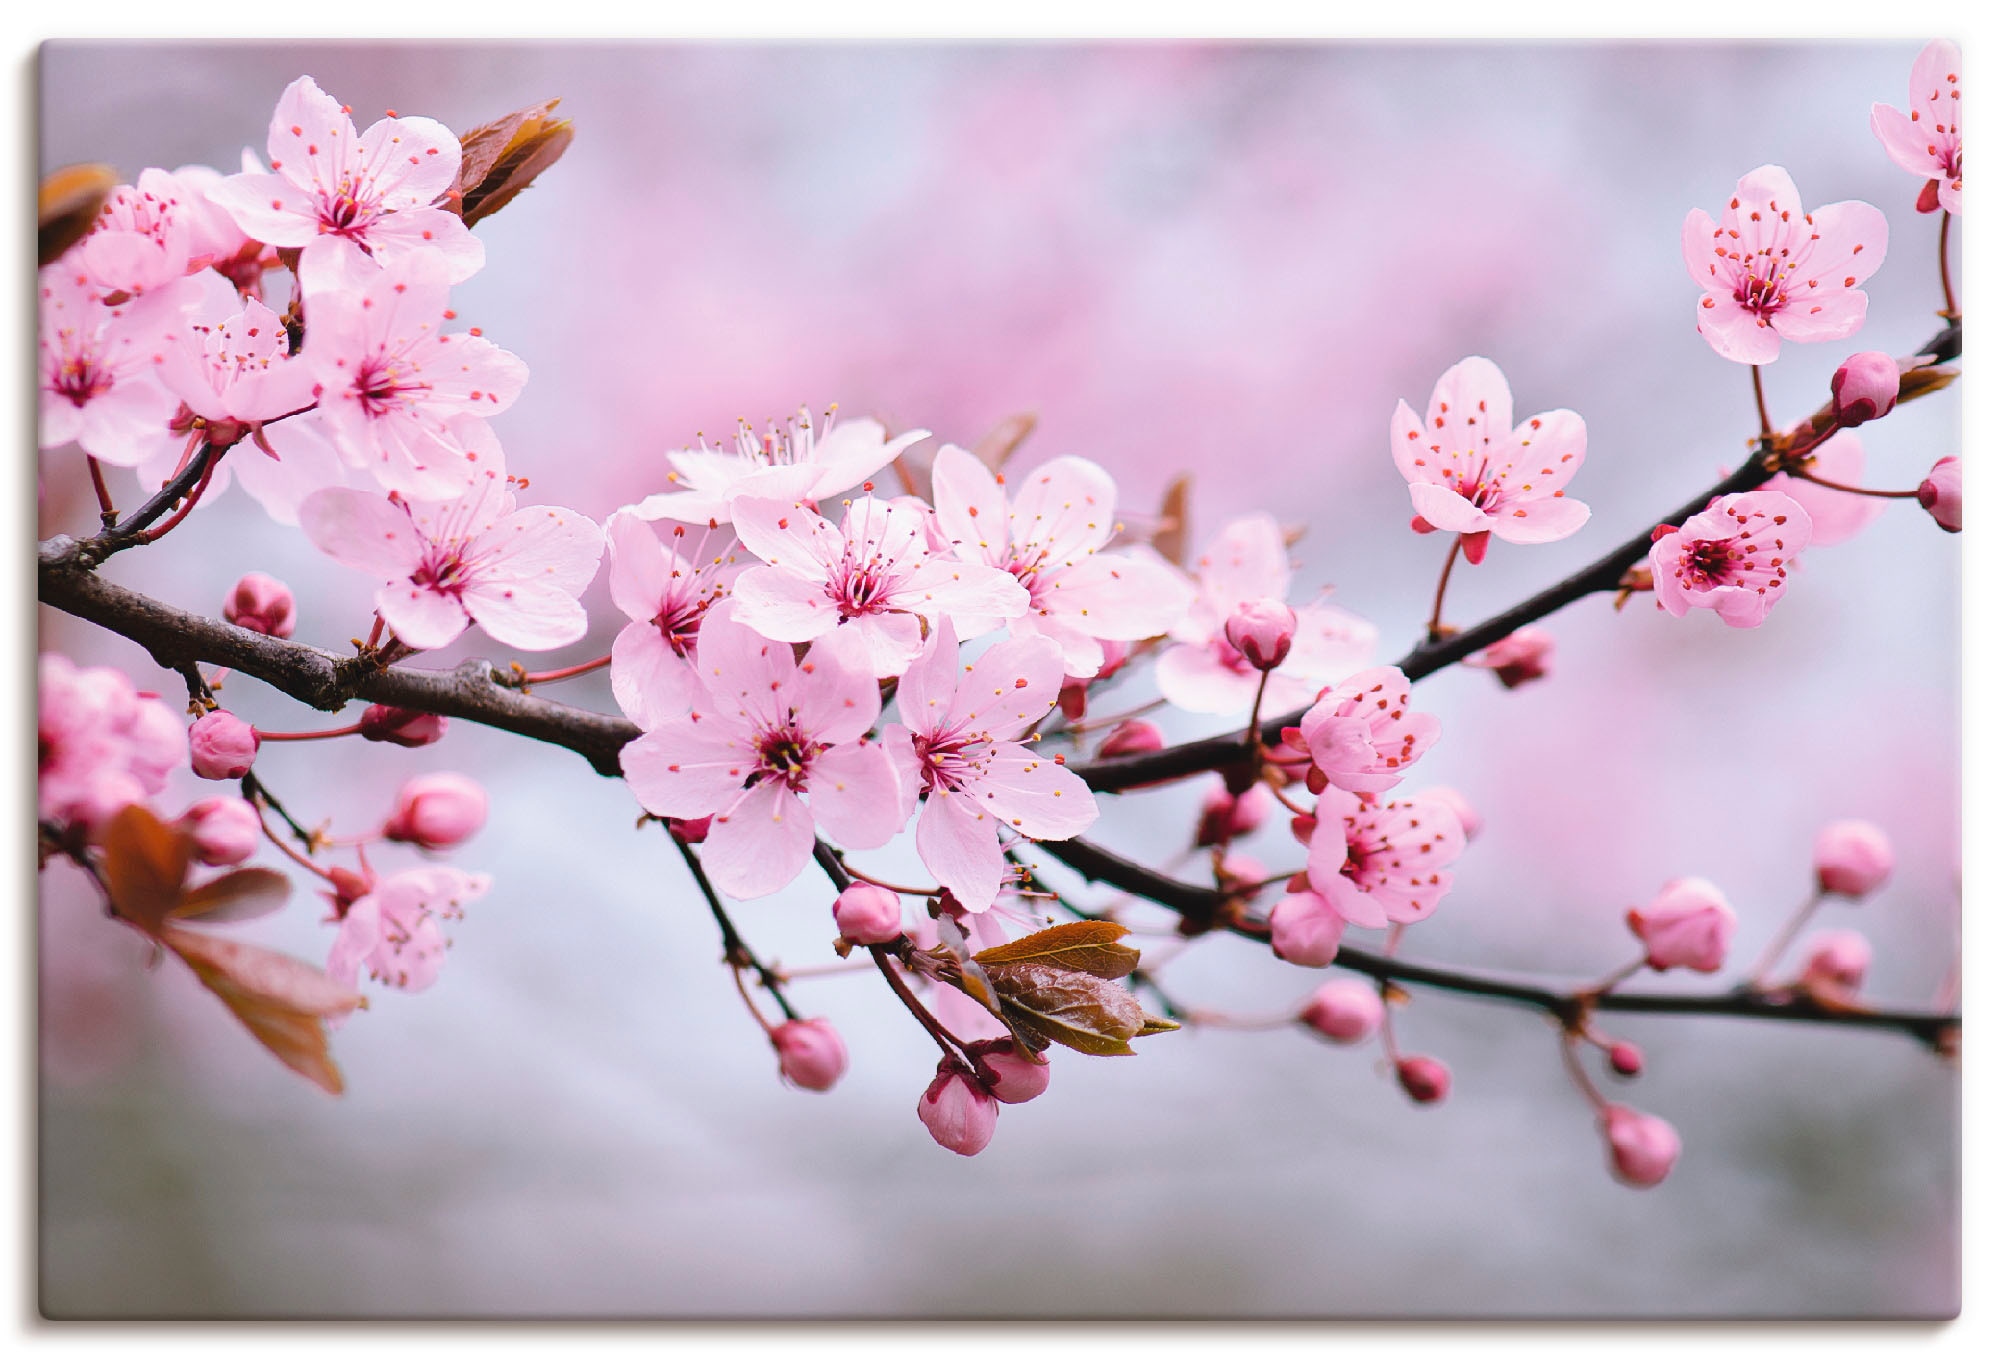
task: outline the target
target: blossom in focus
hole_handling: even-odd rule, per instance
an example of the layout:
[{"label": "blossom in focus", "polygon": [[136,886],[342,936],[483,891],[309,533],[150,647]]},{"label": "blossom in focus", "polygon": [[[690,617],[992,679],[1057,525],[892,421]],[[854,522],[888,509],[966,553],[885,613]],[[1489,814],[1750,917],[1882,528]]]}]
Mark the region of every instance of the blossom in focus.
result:
[{"label": "blossom in focus", "polygon": [[[1394,788],[1437,739],[1442,728],[1437,716],[1412,710],[1410,683],[1399,668],[1385,665],[1358,672],[1326,690],[1305,714],[1298,729],[1302,742],[1311,753],[1314,768],[1327,784],[1356,793],[1382,793]],[[1323,787],[1317,779],[1308,786]]]},{"label": "blossom in focus", "polygon": [[262,740],[254,727],[224,709],[215,709],[197,719],[188,729],[187,740],[193,772],[200,777],[218,781],[239,779],[252,768]]},{"label": "blossom in focus", "polygon": [[1646,965],[1659,972],[1680,966],[1708,974],[1720,970],[1736,927],[1736,917],[1718,888],[1704,879],[1690,877],[1670,880],[1648,906],[1627,911],[1627,925],[1646,948]]},{"label": "blossom in focus", "polygon": [[604,537],[594,521],[562,507],[539,505],[518,509],[504,479],[489,474],[452,501],[415,501],[344,487],[315,491],[300,507],[301,526],[315,545],[341,563],[387,581],[375,594],[375,606],[400,640],[419,651],[445,647],[474,621],[501,644],[531,651],[554,649],[582,638],[588,618],[577,598],[596,573]]},{"label": "blossom in focus", "polygon": [[1680,618],[1691,608],[1713,609],[1731,627],[1754,627],[1761,623],[1786,590],[1788,563],[1812,541],[1811,515],[1795,500],[1778,491],[1758,490],[1721,497],[1676,529],[1663,528],[1649,552],[1656,598],[1668,614]]},{"label": "blossom in focus", "polygon": [[945,1058],[918,1102],[918,1116],[936,1143],[962,1156],[975,1156],[989,1144],[997,1126],[998,1104],[973,1074]]},{"label": "blossom in focus", "polygon": [[208,189],[208,198],[228,212],[247,236],[274,246],[301,248],[298,278],[308,298],[367,287],[377,269],[419,253],[435,254],[453,284],[469,278],[484,263],[484,246],[454,213],[436,206],[456,185],[462,157],[459,139],[432,118],[388,116],[358,134],[346,108],[321,90],[310,76],[301,76],[282,92],[270,123],[267,145],[271,174],[245,170]]},{"label": "blossom in focus", "polygon": [[1961,54],[1957,43],[1942,39],[1929,43],[1918,56],[1912,70],[1909,87],[1910,109],[1906,112],[1886,103],[1875,103],[1871,115],[1872,129],[1896,165],[1935,185],[1934,194],[1919,199],[1920,212],[1940,207],[1952,214],[1962,213]]},{"label": "blossom in focus", "polygon": [[[1293,575],[1282,531],[1271,516],[1259,514],[1232,520],[1207,546],[1196,562],[1196,596],[1185,617],[1168,631],[1175,644],[1161,654],[1154,674],[1162,695],[1176,706],[1192,712],[1228,715],[1249,712],[1263,674],[1225,636],[1226,625],[1241,604],[1260,599],[1285,600]],[[1343,678],[1368,663],[1378,637],[1373,624],[1333,605],[1316,603],[1296,607],[1297,629],[1285,663],[1269,673],[1265,711],[1289,709],[1309,703],[1323,685]]]},{"label": "blossom in focus", "polygon": [[1894,848],[1885,832],[1870,822],[1859,820],[1843,820],[1828,823],[1816,834],[1813,847],[1813,862],[1818,885],[1822,892],[1858,899],[1869,895],[1886,881],[1894,867]]},{"label": "blossom in focus", "polygon": [[1606,1140],[1614,1176],[1622,1183],[1635,1188],[1647,1188],[1659,1184],[1669,1175],[1680,1153],[1682,1143],[1672,1125],[1661,1119],[1620,1105],[1610,1104],[1600,1109],[1600,1126]]},{"label": "blossom in focus", "polygon": [[648,523],[628,509],[613,513],[605,528],[609,551],[608,580],[612,601],[630,620],[612,643],[610,675],[614,697],[627,717],[644,729],[688,712],[700,687],[693,670],[694,646],[701,623],[711,605],[726,595],[736,564],[728,537],[705,529],[694,535],[682,524],[673,527],[670,545],[663,543]]},{"label": "blossom in focus", "polygon": [[1352,793],[1330,788],[1320,799],[1308,846],[1307,875],[1311,888],[1349,923],[1367,929],[1416,922],[1432,913],[1453,882],[1448,867],[1464,850],[1465,838],[1461,822],[1448,804],[1422,797],[1368,805]]},{"label": "blossom in focus", "polygon": [[1054,705],[1063,672],[1063,655],[1055,643],[1042,636],[1009,637],[991,646],[969,666],[961,666],[955,627],[947,618],[938,624],[924,652],[902,677],[896,694],[900,723],[884,729],[884,739],[909,785],[925,795],[916,830],[916,849],[928,869],[967,912],[984,912],[996,900],[1007,869],[998,836],[1067,840],[1093,824],[1099,811],[1087,786],[1077,776],[1020,740]]},{"label": "blossom in focus", "polygon": [[1417,516],[1432,528],[1462,534],[1468,562],[1483,560],[1487,532],[1515,544],[1547,543],[1569,536],[1585,524],[1590,512],[1582,502],[1567,498],[1565,488],[1586,457],[1586,427],[1581,417],[1566,408],[1544,412],[1514,426],[1511,388],[1493,361],[1474,355],[1454,365],[1437,381],[1424,417],[1400,400],[1390,425],[1392,452],[1397,468],[1406,477]]},{"label": "blossom in focus", "polygon": [[38,662],[38,816],[44,821],[81,824],[96,832],[125,806],[142,801],[164,789],[169,772],[188,760],[187,736],[179,716],[157,697],[140,695],[123,672],[107,667],[78,668],[59,653],[42,653]]},{"label": "blossom in focus", "polygon": [[278,314],[254,298],[242,300],[218,274],[202,275],[200,304],[173,333],[173,343],[165,346],[158,372],[161,382],[194,413],[210,421],[262,422],[313,406],[318,381],[310,364],[291,356],[287,329]]},{"label": "blossom in focus", "polygon": [[864,642],[850,630],[837,630],[813,645],[802,664],[794,661],[792,646],[764,638],[736,619],[737,600],[711,608],[696,643],[696,667],[702,683],[692,712],[662,723],[625,746],[619,756],[626,779],[643,808],[659,817],[713,817],[704,846],[703,862],[718,889],[740,899],[768,895],[789,883],[811,858],[816,827],[850,848],[875,848],[887,842],[907,821],[915,798],[882,745],[862,739],[880,713],[880,700]]},{"label": "blossom in focus", "polygon": [[125,293],[134,297],[184,277],[189,271],[193,201],[200,198],[199,192],[162,169],[149,168],[141,172],[136,185],[120,185],[107,197],[89,231],[68,258],[101,294]]},{"label": "blossom in focus", "polygon": [[198,295],[198,285],[188,282],[154,290],[141,298],[110,307],[84,276],[64,259],[46,267],[39,274],[39,446],[49,449],[73,442],[104,463],[130,467],[174,444],[168,425],[180,403],[159,379],[166,352],[166,338]]},{"label": "blossom in focus", "polygon": [[771,1031],[770,1039],[779,1059],[781,1075],[792,1084],[804,1089],[822,1092],[831,1089],[845,1072],[848,1059],[844,1042],[831,1022],[823,1018],[787,1021]]},{"label": "blossom in focus", "polygon": [[1511,689],[1548,674],[1549,658],[1555,648],[1555,638],[1543,629],[1530,625],[1518,629],[1500,641],[1464,659],[1463,664],[1492,671],[1504,688]]},{"label": "blossom in focus", "polygon": [[855,633],[866,645],[874,676],[899,676],[922,650],[926,624],[934,631],[940,619],[1003,620],[1019,617],[1028,609],[1029,595],[1009,572],[930,552],[919,516],[910,509],[867,495],[851,501],[839,527],[821,517],[809,502],[740,497],[734,501],[734,526],[743,545],[767,564],[751,566],[736,579],[733,592],[738,620],[774,641],[807,642],[836,631]]},{"label": "blossom in focus", "polygon": [[491,875],[467,873],[447,866],[431,866],[402,871],[372,885],[367,893],[348,904],[326,964],[326,975],[343,985],[353,988],[363,967],[371,978],[393,988],[415,992],[430,987],[438,975],[447,945],[441,922],[463,918],[463,904],[484,895],[491,885]]},{"label": "blossom in focus", "polygon": [[816,503],[861,485],[896,459],[904,449],[930,436],[927,430],[912,430],[890,439],[881,423],[868,419],[836,423],[831,409],[824,425],[815,431],[809,412],[802,407],[783,427],[772,421],[762,434],[740,421],[733,447],[711,447],[703,440],[697,446],[668,453],[669,481],[677,489],[647,497],[634,508],[646,520],[669,519],[696,525],[720,526],[732,521],[732,502],[739,497]]},{"label": "blossom in focus", "polygon": [[[1889,502],[1880,497],[1848,493],[1780,472],[1765,483],[1765,490],[1784,493],[1805,509],[1811,522],[1813,547],[1829,546],[1855,537],[1885,511]],[[1804,467],[1822,479],[1856,487],[1865,481],[1865,452],[1859,435],[1850,430],[1840,430],[1814,449]]]},{"label": "blossom in focus", "polygon": [[1954,533],[1962,531],[1962,469],[1960,459],[1954,455],[1937,460],[1924,481],[1918,486],[1918,502],[1943,530]]},{"label": "blossom in focus", "polygon": [[1868,299],[1859,286],[1880,267],[1886,251],[1887,223],[1881,211],[1862,201],[1844,201],[1806,213],[1790,176],[1780,166],[1765,165],[1742,177],[1719,223],[1699,207],[1688,214],[1681,233],[1684,263],[1703,293],[1697,304],[1697,329],[1721,357],[1738,363],[1765,364],[1777,360],[1782,341],[1818,342],[1846,339],[1862,326]]},{"label": "blossom in focus", "polygon": [[961,560],[1010,572],[1028,592],[1029,608],[1009,624],[1012,635],[1041,634],[1061,646],[1066,674],[1084,679],[1096,675],[1108,660],[1104,642],[1130,642],[1160,635],[1180,621],[1193,597],[1187,581],[1158,557],[1144,553],[1105,550],[1118,526],[1114,519],[1115,486],[1099,465],[1078,457],[1059,457],[1004,481],[966,450],[946,444],[933,463],[932,476],[937,522]]}]

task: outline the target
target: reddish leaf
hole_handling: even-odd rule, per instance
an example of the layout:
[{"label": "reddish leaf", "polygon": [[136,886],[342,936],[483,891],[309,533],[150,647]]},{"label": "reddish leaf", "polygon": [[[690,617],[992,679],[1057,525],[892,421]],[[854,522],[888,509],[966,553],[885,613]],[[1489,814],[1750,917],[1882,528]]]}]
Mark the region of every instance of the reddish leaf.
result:
[{"label": "reddish leaf", "polygon": [[468,227],[502,208],[562,156],[575,136],[571,121],[551,117],[559,99],[519,110],[461,135],[462,159],[456,207]]},{"label": "reddish leaf", "polygon": [[119,183],[116,171],[103,164],[84,164],[59,168],[43,179],[40,185],[38,207],[38,263],[45,266],[59,257],[86,234],[110,192]]},{"label": "reddish leaf", "polygon": [[1033,432],[1037,424],[1037,415],[1032,412],[1019,412],[1003,418],[976,443],[971,451],[989,470],[999,474],[1007,461]]},{"label": "reddish leaf", "polygon": [[170,913],[178,919],[198,919],[204,924],[232,923],[258,918],[279,909],[289,897],[292,882],[283,874],[267,868],[251,867],[232,871],[186,892]]},{"label": "reddish leaf", "polygon": [[102,874],[116,914],[150,934],[158,935],[170,914],[180,905],[183,886],[192,858],[191,842],[186,833],[162,823],[148,808],[136,803],[124,808],[114,817],[103,835]]},{"label": "reddish leaf", "polygon": [[330,1056],[324,1018],[347,1013],[364,1004],[363,997],[295,958],[253,945],[169,924],[160,939],[188,964],[202,984],[215,993],[258,1041],[289,1067],[332,1094],[341,1094],[345,1084]]},{"label": "reddish leaf", "polygon": [[1052,1042],[1090,1055],[1132,1055],[1128,1040],[1145,1030],[1147,1018],[1131,992],[1114,982],[1080,972],[1035,962],[988,964],[986,973],[999,993],[1005,1018],[1045,1044]]},{"label": "reddish leaf", "polygon": [[1140,962],[1139,951],[1116,942],[1130,932],[1125,927],[1110,921],[1076,921],[1057,925],[978,953],[974,959],[982,965],[1028,962],[1043,963],[1105,979],[1117,979],[1129,975]]}]

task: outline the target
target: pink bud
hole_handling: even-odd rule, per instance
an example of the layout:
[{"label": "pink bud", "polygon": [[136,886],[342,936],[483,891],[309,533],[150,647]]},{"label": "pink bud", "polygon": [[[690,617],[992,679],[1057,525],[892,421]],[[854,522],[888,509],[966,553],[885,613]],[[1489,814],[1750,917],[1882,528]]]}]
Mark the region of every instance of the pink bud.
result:
[{"label": "pink bud", "polygon": [[857,944],[867,945],[891,942],[903,934],[901,900],[895,893],[873,884],[856,881],[841,892],[834,903],[833,916],[843,937]]},{"label": "pink bud", "polygon": [[1554,638],[1543,629],[1529,626],[1521,628],[1489,647],[1465,660],[1465,664],[1491,670],[1504,687],[1511,689],[1549,673],[1549,659],[1554,649]]},{"label": "pink bud", "polygon": [[1600,1111],[1600,1123],[1609,1148],[1613,1175],[1622,1183],[1635,1188],[1650,1188],[1667,1178],[1680,1154],[1681,1144],[1676,1130],[1665,1120],[1613,1103]]},{"label": "pink bud", "polygon": [[1376,1032],[1384,1016],[1384,1006],[1376,986],[1353,978],[1341,978],[1324,983],[1315,990],[1299,1017],[1303,1022],[1336,1043],[1349,1044],[1365,1040]]},{"label": "pink bud", "polygon": [[940,1062],[936,1075],[920,1098],[916,1113],[932,1137],[940,1146],[964,1156],[974,1156],[990,1143],[997,1124],[998,1103],[965,1068],[946,1060]]},{"label": "pink bud", "polygon": [[1426,789],[1417,796],[1449,807],[1460,823],[1465,841],[1469,845],[1480,834],[1484,824],[1483,818],[1462,794],[1453,788],[1441,785]]},{"label": "pink bud", "polygon": [[1615,1073],[1624,1077],[1636,1077],[1642,1073],[1644,1064],[1642,1051],[1634,1044],[1623,1040],[1612,1044],[1607,1053],[1608,1064]]},{"label": "pink bud", "polygon": [[252,769],[261,741],[254,728],[226,710],[217,709],[196,720],[189,729],[188,738],[193,771],[200,777],[215,780],[237,780]]},{"label": "pink bud", "polygon": [[1872,949],[1868,940],[1857,932],[1841,929],[1817,933],[1807,941],[1805,961],[1798,981],[1809,991],[1829,993],[1838,997],[1851,996],[1860,990],[1872,958]]},{"label": "pink bud", "polygon": [[1240,603],[1224,625],[1225,640],[1239,651],[1254,668],[1268,672],[1281,665],[1289,653],[1297,630],[1296,613],[1280,600],[1263,597]]},{"label": "pink bud", "polygon": [[1825,892],[1858,899],[1876,890],[1890,876],[1894,863],[1893,849],[1887,835],[1872,823],[1859,820],[1844,820],[1827,824],[1816,834],[1813,850],[1814,866],[1820,888]]},{"label": "pink bud", "polygon": [[795,1086],[814,1091],[826,1091],[837,1083],[847,1067],[847,1053],[843,1042],[834,1026],[825,1018],[788,1021],[778,1026],[770,1036],[779,1058],[781,1075]]},{"label": "pink bud", "polygon": [[984,1039],[969,1045],[968,1052],[972,1055],[977,1075],[993,1098],[1003,1103],[1016,1104],[1032,1100],[1046,1091],[1050,1078],[1050,1066],[1046,1059],[1035,1060],[1021,1056],[1011,1039]]},{"label": "pink bud", "polygon": [[487,819],[488,801],[482,787],[470,778],[455,773],[441,772],[416,777],[405,782],[397,794],[394,809],[381,831],[390,840],[414,844],[425,849],[440,850],[455,846],[477,832]]},{"label": "pink bud", "polygon": [[1197,847],[1220,846],[1239,836],[1251,834],[1261,825],[1274,801],[1269,789],[1261,783],[1254,784],[1241,795],[1232,794],[1225,785],[1217,783],[1204,798],[1195,839]]},{"label": "pink bud", "polygon": [[1945,531],[1956,533],[1962,531],[1962,474],[1960,460],[1955,456],[1948,456],[1935,463],[1927,479],[1918,486],[1917,501]]},{"label": "pink bud", "polygon": [[1900,370],[1894,358],[1879,351],[1865,351],[1850,356],[1836,371],[1831,381],[1835,420],[1842,428],[1851,428],[1886,415],[1896,403],[1900,385]]},{"label": "pink bud", "polygon": [[1450,1090],[1451,1078],[1450,1069],[1441,1062],[1426,1056],[1404,1057],[1396,1063],[1396,1072],[1399,1083],[1413,1101],[1420,1104],[1440,1102],[1446,1098]]},{"label": "pink bud", "polygon": [[1647,965],[1660,972],[1678,966],[1705,973],[1719,971],[1736,925],[1736,917],[1717,887],[1703,879],[1693,877],[1670,880],[1646,908],[1627,911],[1627,925],[1647,948]]},{"label": "pink bud", "polygon": [[447,723],[444,717],[375,703],[366,709],[359,720],[360,735],[369,741],[386,742],[409,748],[422,747],[440,740],[445,732]]},{"label": "pink bud", "polygon": [[1231,854],[1224,857],[1215,869],[1218,887],[1224,891],[1244,893],[1250,892],[1271,876],[1262,861],[1245,854]]},{"label": "pink bud", "polygon": [[295,602],[287,585],[267,575],[253,572],[245,575],[236,583],[223,606],[223,615],[227,621],[247,630],[282,639],[292,637],[295,620]]},{"label": "pink bud", "polygon": [[1087,715],[1089,681],[1066,676],[1059,687],[1058,705],[1065,719],[1073,723],[1081,721]]},{"label": "pink bud", "polygon": [[177,823],[189,834],[196,856],[203,864],[219,867],[240,864],[254,852],[261,835],[261,824],[256,810],[243,798],[231,796],[221,796],[202,800],[189,807]]},{"label": "pink bud", "polygon": [[1131,644],[1122,641],[1106,639],[1099,642],[1103,657],[1095,679],[1101,681],[1109,680],[1127,663],[1131,655]]},{"label": "pink bud", "polygon": [[684,841],[689,844],[700,844],[705,842],[711,825],[712,817],[705,817],[693,819],[668,818],[668,827]]},{"label": "pink bud", "polygon": [[1322,967],[1330,964],[1337,954],[1345,922],[1332,905],[1315,891],[1289,893],[1271,910],[1269,921],[1272,949],[1278,957],[1301,966]]},{"label": "pink bud", "polygon": [[1098,747],[1097,756],[1103,758],[1148,753],[1163,748],[1165,741],[1160,729],[1152,723],[1133,718],[1116,726]]}]

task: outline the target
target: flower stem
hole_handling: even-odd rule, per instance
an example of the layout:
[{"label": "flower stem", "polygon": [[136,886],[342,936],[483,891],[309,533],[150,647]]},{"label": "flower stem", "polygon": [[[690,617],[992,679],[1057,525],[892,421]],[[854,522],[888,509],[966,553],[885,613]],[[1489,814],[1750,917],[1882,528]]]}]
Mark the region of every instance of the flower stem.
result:
[{"label": "flower stem", "polygon": [[163,522],[138,534],[134,541],[146,545],[158,540],[184,520],[200,500],[211,482],[214,471],[227,449],[210,447],[203,450],[204,465],[199,479],[180,507]]},{"label": "flower stem", "polygon": [[1572,1080],[1596,1109],[1602,1112],[1609,1103],[1588,1075],[1575,1051],[1577,1038],[1574,1033],[1566,1031],[1559,1037],[1560,1049],[1565,1068]]},{"label": "flower stem", "polygon": [[1426,629],[1428,639],[1435,642],[1442,637],[1442,612],[1448,583],[1452,570],[1461,550],[1462,536],[1455,534],[1436,587],[1433,610]]},{"label": "flower stem", "polygon": [[[726,960],[736,977],[738,989],[742,991],[741,972],[745,967],[755,973],[766,990],[770,992],[787,1021],[799,1019],[783,991],[781,978],[754,955],[736,929],[691,845],[663,822],[663,826],[679,851],[707,904],[722,936]],[[752,1012],[769,1032],[755,1006],[751,1005]]]},{"label": "flower stem", "polygon": [[1953,287],[1948,250],[1949,231],[1952,214],[1945,210],[1942,215],[1939,245],[1939,264],[1945,307],[1941,315],[1948,320],[1955,321],[1960,319]]},{"label": "flower stem", "polygon": [[1767,408],[1761,376],[1761,366],[1753,364],[1751,368],[1759,423],[1759,441],[1768,451],[1773,438],[1773,430]]},{"label": "flower stem", "polygon": [[1261,761],[1263,750],[1260,734],[1260,723],[1261,709],[1271,671],[1265,668],[1259,672],[1259,680],[1245,737],[1246,746],[1252,759]]},{"label": "flower stem", "polygon": [[94,456],[87,456],[86,461],[99,507],[101,523],[105,529],[115,528],[118,520],[118,515],[114,505],[99,462]]},{"label": "flower stem", "polygon": [[358,734],[363,730],[359,722],[346,726],[322,731],[274,732],[257,728],[257,734],[261,742],[308,741],[334,738]]},{"label": "flower stem", "polygon": [[1766,975],[1782,957],[1785,951],[1803,928],[1824,898],[1825,892],[1816,892],[1795,910],[1784,926],[1759,957],[1750,972],[1749,985],[1753,988],[1761,988]]},{"label": "flower stem", "polygon": [[523,673],[517,683],[524,687],[531,684],[551,682],[583,675],[608,666],[612,660],[609,654],[577,665],[541,672]]},{"label": "flower stem", "polygon": [[883,977],[901,1002],[926,1030],[948,1059],[970,1067],[972,1063],[964,1050],[964,1044],[945,1029],[911,991],[897,972],[891,960],[894,950],[890,945],[869,945],[869,951]]},{"label": "flower stem", "polygon": [[1826,488],[1850,494],[1887,499],[1915,498],[1921,493],[1916,489],[1898,491],[1858,487],[1829,480],[1801,467],[1788,469],[1790,475]]}]

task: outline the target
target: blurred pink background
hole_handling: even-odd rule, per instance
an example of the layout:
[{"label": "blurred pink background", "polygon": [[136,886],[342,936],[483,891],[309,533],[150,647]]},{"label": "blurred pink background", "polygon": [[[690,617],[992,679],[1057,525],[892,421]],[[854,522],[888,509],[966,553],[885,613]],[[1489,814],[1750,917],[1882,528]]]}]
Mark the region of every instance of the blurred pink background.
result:
[{"label": "blurred pink background", "polygon": [[[1413,1110],[1374,1059],[1288,1034],[1180,1033],[1121,1063],[1059,1055],[1049,1096],[1006,1113],[992,1148],[970,1163],[933,1147],[910,1112],[931,1068],[924,1038],[876,984],[854,977],[799,984],[798,999],[842,1026],[854,1067],[831,1096],[788,1091],[732,994],[705,911],[625,791],[568,755],[460,724],[438,747],[272,747],[258,769],[306,820],[373,821],[409,773],[458,768],[488,783],[494,819],[454,862],[498,879],[459,927],[439,986],[420,997],[380,994],[334,1041],[351,1090],[336,1103],[276,1067],[176,968],[156,969],[60,868],[43,878],[41,1302],[50,1315],[1630,1315],[1947,1314],[1958,1299],[1957,1076],[1906,1039],[1725,1021],[1622,1020],[1651,1063],[1618,1097],[1674,1121],[1688,1148],[1672,1180],[1646,1195],[1610,1183],[1588,1109],[1562,1078],[1552,1031],[1536,1016],[1426,993],[1399,1020],[1403,1044],[1453,1065],[1452,1099]],[[459,316],[529,363],[528,390],[494,425],[533,495],[597,517],[662,486],[665,448],[827,402],[965,443],[1017,409],[1041,417],[1021,463],[1072,452],[1103,462],[1139,512],[1182,470],[1196,477],[1196,540],[1255,508],[1306,527],[1296,598],[1322,585],[1382,628],[1385,661],[1419,635],[1444,543],[1408,533],[1408,495],[1387,454],[1389,413],[1468,353],[1500,363],[1522,414],[1568,405],[1590,424],[1583,533],[1456,571],[1450,616],[1468,623],[1573,570],[1709,482],[1755,428],[1746,375],[1695,336],[1679,223],[1767,160],[1787,166],[1809,205],[1863,197],[1889,215],[1891,246],[1858,337],[1791,347],[1765,377],[1780,422],[1806,414],[1851,349],[1911,350],[1936,329],[1935,226],[1867,129],[1872,101],[1902,102],[1916,42],[1872,47],[459,47],[50,45],[41,64],[43,163],[234,167],[288,80],[308,72],[366,122],[387,106],[462,128],[557,94],[578,140],[543,182],[482,227],[489,266],[453,295]],[[1594,600],[1557,615],[1554,676],[1511,694],[1480,672],[1447,672],[1421,690],[1446,731],[1416,780],[1458,786],[1488,818],[1441,910],[1405,946],[1420,959],[1586,978],[1625,961],[1622,912],[1682,873],[1720,883],[1742,916],[1745,962],[1807,891],[1811,834],[1835,816],[1877,820],[1897,844],[1898,875],[1877,900],[1824,913],[1875,942],[1872,999],[1925,1005],[1954,960],[1958,919],[1958,543],[1901,503],[1854,542],[1806,554],[1785,603],[1753,633]],[[301,638],[334,648],[365,631],[370,589],[235,492],[158,548],[117,558],[111,576],[208,613],[244,570],[273,572],[298,590]],[[1268,1012],[1321,980],[1232,940],[1211,940],[1165,971],[1183,999]],[[1955,392],[1863,429],[1872,485],[1910,485],[1959,442]],[[1108,801],[1096,838],[1159,863],[1180,853],[1198,787]],[[832,930],[811,877],[737,915],[762,951],[816,963]],[[43,645],[176,689],[138,650],[45,612]],[[44,534],[90,526],[89,489],[74,451],[43,455]],[[318,959],[331,941],[305,889],[254,937]],[[239,679],[224,698],[258,724],[288,730],[329,721]],[[602,654],[620,621],[599,581],[585,598],[600,624],[565,660]],[[1275,869],[1298,861],[1277,824],[1252,847]],[[561,696],[609,708],[599,676]]]}]

